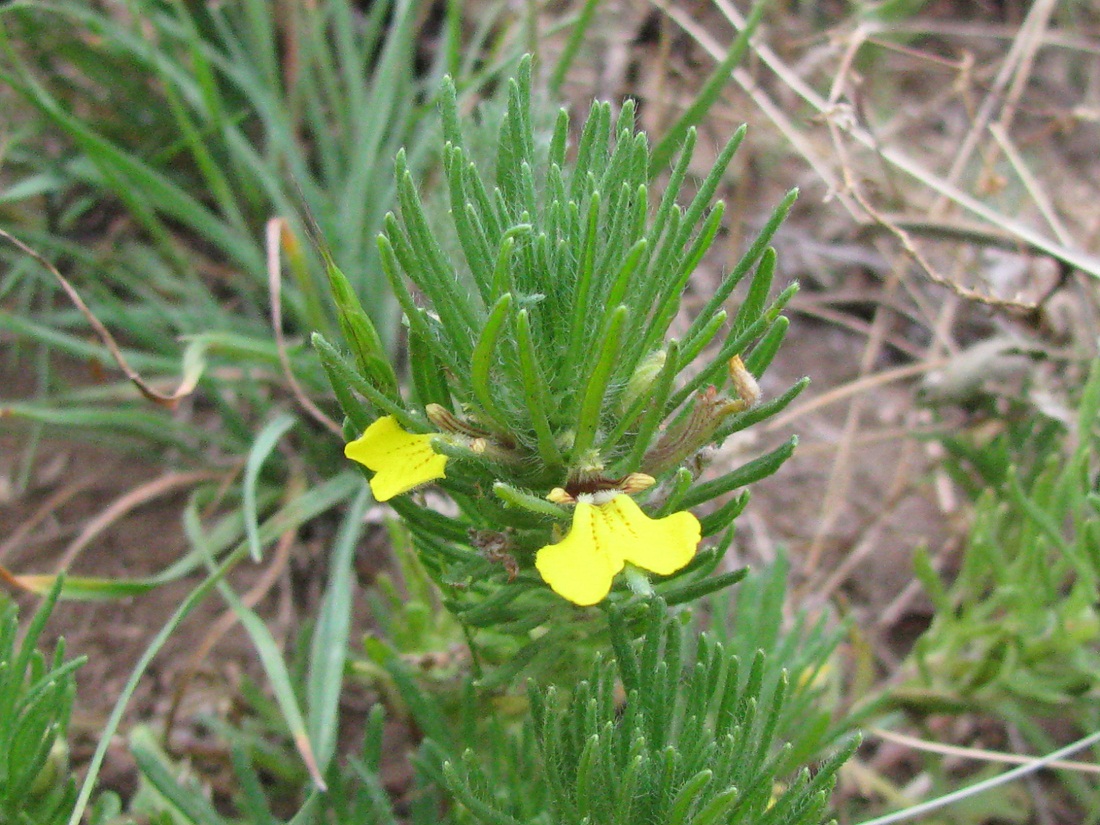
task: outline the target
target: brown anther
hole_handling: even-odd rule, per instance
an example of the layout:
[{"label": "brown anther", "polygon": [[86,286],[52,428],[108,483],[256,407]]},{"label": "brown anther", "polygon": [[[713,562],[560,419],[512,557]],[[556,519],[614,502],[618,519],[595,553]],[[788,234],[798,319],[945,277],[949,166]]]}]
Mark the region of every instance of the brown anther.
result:
[{"label": "brown anther", "polygon": [[564,488],[557,488],[561,493],[570,498],[555,503],[575,503],[579,496],[613,492],[632,494],[642,491],[655,484],[655,479],[651,476],[644,473],[632,473],[616,478],[609,478],[601,474],[589,473],[580,473],[574,470]]},{"label": "brown anther", "polygon": [[652,476],[644,473],[635,472],[625,476],[620,481],[618,487],[622,492],[629,495],[637,493],[649,488],[656,483],[656,479]]},{"label": "brown anther", "polygon": [[562,487],[556,487],[547,494],[545,498],[552,503],[561,504],[575,504],[577,499]]}]

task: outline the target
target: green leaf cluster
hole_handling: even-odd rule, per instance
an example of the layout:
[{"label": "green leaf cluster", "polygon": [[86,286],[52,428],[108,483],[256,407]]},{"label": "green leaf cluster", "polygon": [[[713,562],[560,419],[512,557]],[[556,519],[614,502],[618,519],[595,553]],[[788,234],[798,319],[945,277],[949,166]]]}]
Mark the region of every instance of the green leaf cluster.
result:
[{"label": "green leaf cluster", "polygon": [[[276,702],[248,682],[243,696],[252,709],[239,728],[211,719],[210,728],[227,740],[238,787],[233,799],[215,812],[185,763],[166,754],[142,727],[131,733],[131,747],[140,768],[143,788],[130,810],[166,823],[183,820],[221,825],[235,819],[272,824],[283,821],[274,811],[296,809],[292,823],[363,822],[463,825],[478,823],[643,822],[760,822],[811,825],[823,821],[828,791],[855,742],[837,743],[837,732],[824,732],[830,700],[805,673],[822,674],[840,634],[818,622],[808,629],[801,616],[790,626],[780,622],[788,566],[782,559],[752,577],[740,590],[734,614],[724,615],[716,598],[711,623],[653,600],[633,618],[613,610],[604,656],[586,663],[576,684],[553,686],[531,679],[525,696],[483,689],[460,673],[438,681],[417,653],[372,640],[374,669],[352,669],[383,688],[384,701],[370,708],[359,745],[327,763],[325,793],[316,790],[293,753],[295,738]],[[410,754],[412,781],[399,795],[382,783],[383,762],[394,768],[394,749],[383,746],[387,716],[424,735]],[[426,599],[421,575],[409,567],[411,591]],[[316,645],[301,663],[311,672],[317,666]]]},{"label": "green leaf cluster", "polygon": [[76,783],[69,770],[67,732],[75,692],[74,673],[84,662],[84,657],[66,661],[64,641],[57,642],[52,657],[47,659],[36,647],[60,591],[60,581],[37,609],[20,641],[16,605],[7,602],[0,611],[0,823],[15,825],[49,825],[66,821],[73,809],[76,797]]},{"label": "green leaf cluster", "polygon": [[1063,715],[1068,707],[1100,707],[1100,613],[1100,498],[1094,489],[1097,456],[1100,452],[1100,363],[1095,363],[1083,389],[1074,426],[1037,465],[1029,479],[1009,467],[1001,484],[986,491],[977,502],[974,521],[957,576],[948,585],[934,569],[925,553],[917,556],[917,573],[934,603],[936,618],[914,648],[912,662],[918,675],[914,682],[943,700],[984,709],[1011,707],[1028,714]]},{"label": "green leaf cluster", "polygon": [[[1011,725],[1040,752],[1058,747],[1044,720],[1053,720],[1082,734],[1093,732],[1100,721],[1100,497],[1095,486],[1100,455],[1100,362],[1093,362],[1071,426],[1031,419],[1008,424],[1010,431],[984,448],[972,444],[962,451],[959,438],[952,441],[953,450],[990,484],[976,500],[973,521],[957,573],[949,580],[922,549],[915,557],[915,572],[932,601],[935,616],[904,664],[904,678],[867,707],[901,707],[913,715],[980,713]],[[1100,799],[1093,784],[1070,772],[1060,775],[1077,798],[1095,809]]]},{"label": "green leaf cluster", "polygon": [[499,825],[575,822],[606,823],[815,823],[823,821],[828,794],[837,770],[856,745],[850,741],[812,774],[786,767],[786,747],[778,742],[777,729],[785,701],[786,681],[765,699],[761,692],[768,672],[778,672],[761,651],[744,663],[707,632],[700,634],[657,600],[650,605],[639,641],[617,612],[612,613],[611,643],[615,656],[594,662],[587,678],[568,694],[530,684],[530,715],[519,727],[486,734],[490,745],[455,752],[453,737],[427,741],[420,765],[439,780],[460,805],[457,820]]},{"label": "green leaf cluster", "polygon": [[[22,177],[4,196],[13,211],[33,196],[53,198],[60,213],[42,235],[31,230],[30,239],[97,269],[97,261],[67,242],[94,209],[120,205],[149,241],[144,260],[159,276],[143,279],[122,260],[106,267],[114,288],[98,296],[105,323],[139,328],[138,340],[156,352],[165,348],[156,338],[166,328],[179,335],[219,329],[270,338],[263,225],[272,215],[287,218],[304,239],[297,215],[307,206],[324,232],[333,253],[384,325],[389,291],[376,272],[373,238],[393,197],[393,178],[375,171],[413,136],[423,114],[423,82],[437,82],[442,71],[465,72],[447,43],[440,50],[437,64],[419,78],[414,66],[415,28],[423,3],[377,3],[363,19],[347,0],[326,0],[307,11],[291,5],[283,16],[259,0],[215,6],[136,0],[124,16],[85,3],[8,3],[0,17],[0,39],[5,51],[0,77],[39,113],[45,134],[21,136],[6,161]],[[297,329],[329,329],[322,270],[304,246],[292,260],[283,296],[289,323]],[[214,261],[232,268],[219,287],[203,279],[202,258],[187,254],[188,233],[202,240]],[[64,149],[53,158],[34,143],[57,134]],[[125,310],[141,312],[141,323],[124,317]]]},{"label": "green leaf cluster", "polygon": [[[790,745],[785,766],[791,770],[816,759],[841,733],[853,729],[837,710],[840,704],[840,687],[844,678],[834,662],[834,652],[848,630],[846,624],[835,622],[829,611],[823,611],[814,619],[803,609],[796,610],[792,617],[788,608],[790,560],[782,549],[770,564],[755,568],[738,586],[732,598],[717,593],[703,603],[711,616],[707,629],[714,639],[723,645],[728,654],[749,663],[760,649],[767,652],[766,666],[757,697],[761,705],[770,705],[774,696],[782,690],[784,697],[776,734]],[[748,677],[742,668],[742,683]]]},{"label": "green leaf cluster", "polygon": [[[660,194],[651,179],[652,158],[647,136],[635,130],[633,103],[627,100],[615,118],[609,103],[595,102],[573,148],[568,114],[562,109],[548,133],[535,127],[531,104],[532,64],[526,58],[509,84],[492,164],[479,164],[463,130],[454,85],[445,79],[441,96],[448,226],[434,224],[403,153],[396,160],[399,213],[386,216],[379,259],[405,315],[411,384],[406,397],[395,386],[369,333],[346,335],[353,356],[348,360],[320,335],[313,338],[355,435],[383,414],[415,433],[450,429],[469,437],[469,448],[440,437],[433,445],[452,459],[441,485],[460,510],[453,518],[406,496],[391,502],[411,530],[428,570],[444,588],[448,606],[470,627],[495,626],[526,635],[564,605],[546,592],[533,568],[534,553],[569,526],[569,510],[545,499],[552,490],[608,489],[634,472],[651,474],[658,484],[639,498],[654,516],[699,507],[703,536],[723,536],[748,499],[741,489],[775,471],[793,450],[795,439],[740,467],[701,481],[710,445],[781,410],[802,390],[803,381],[773,399],[743,398],[730,376],[735,355],[752,382],[769,366],[788,328],[781,311],[794,293],[794,285],[771,297],[776,256],[768,245],[795,197],[784,198],[744,254],[677,337],[669,337],[693,273],[720,230],[724,206],[713,199],[745,131],[734,134],[685,207],[680,205],[696,140],[694,130],[685,130],[670,177]],[[655,586],[668,603],[686,602],[733,582],[740,574],[712,575],[727,543],[721,540],[680,573]],[[745,293],[735,313],[724,308],[739,284]],[[360,307],[347,306],[348,328],[366,318]],[[550,632],[540,644],[548,649],[561,641]],[[451,424],[428,418],[432,404]]]},{"label": "green leaf cluster", "polygon": [[[474,59],[495,37],[492,15],[463,35],[459,4],[450,4],[430,64],[416,49],[427,0],[373,3],[367,11],[351,0],[282,5],[263,0],[216,4],[139,0],[118,4],[33,0],[0,7],[0,78],[11,113],[3,156],[5,187],[0,196],[0,224],[57,264],[122,346],[131,365],[158,386],[184,374],[200,381],[191,402],[218,424],[199,426],[189,417],[149,404],[115,371],[107,347],[89,339],[86,318],[58,295],[51,275],[0,241],[0,257],[11,264],[0,277],[0,332],[12,338],[6,357],[27,360],[37,378],[32,397],[3,404],[2,426],[26,432],[24,465],[30,473],[40,436],[95,437],[97,446],[139,451],[177,467],[223,467],[249,453],[260,425],[288,406],[289,371],[307,396],[322,396],[328,383],[303,335],[312,329],[340,333],[322,258],[307,241],[306,213],[326,237],[326,250],[347,275],[347,288],[369,312],[387,358],[398,331],[393,297],[378,265],[375,238],[397,193],[389,165],[399,146],[406,146],[411,167],[420,170],[429,158],[433,93],[445,71],[472,88],[495,71]],[[330,475],[341,460],[337,440],[313,438],[298,446],[311,469]],[[268,513],[287,486],[287,463],[277,453],[258,478]],[[282,283],[272,284],[264,224],[275,216],[285,221]],[[285,350],[272,333],[272,291],[280,300]],[[103,380],[90,387],[72,361],[104,368]]]}]

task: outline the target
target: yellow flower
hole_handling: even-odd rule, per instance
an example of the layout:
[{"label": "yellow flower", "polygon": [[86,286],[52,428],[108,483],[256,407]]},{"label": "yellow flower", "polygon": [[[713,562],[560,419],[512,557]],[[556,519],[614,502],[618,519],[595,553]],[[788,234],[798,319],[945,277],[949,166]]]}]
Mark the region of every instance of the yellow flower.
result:
[{"label": "yellow flower", "polygon": [[444,478],[447,456],[435,452],[431,445],[434,434],[412,434],[401,428],[393,416],[378,418],[359,438],[345,445],[345,455],[375,472],[369,483],[376,501],[385,501],[435,479]]},{"label": "yellow flower", "polygon": [[573,603],[584,606],[596,604],[608,595],[614,577],[624,568],[626,562],[660,575],[668,575],[684,567],[694,556],[700,537],[700,523],[689,512],[678,512],[660,519],[650,519],[629,495],[619,494],[606,503],[596,504],[583,500],[577,503],[570,531],[562,541],[541,548],[536,555],[536,568],[553,590]]}]

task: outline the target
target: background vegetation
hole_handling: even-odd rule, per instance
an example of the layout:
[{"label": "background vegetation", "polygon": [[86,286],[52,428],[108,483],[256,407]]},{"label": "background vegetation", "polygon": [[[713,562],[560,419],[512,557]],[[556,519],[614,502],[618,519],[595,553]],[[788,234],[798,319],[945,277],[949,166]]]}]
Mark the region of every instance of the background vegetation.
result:
[{"label": "background vegetation", "polygon": [[[1095,752],[1055,753],[1097,732],[1100,541],[1097,479],[1097,166],[1100,11],[1087,2],[771,3],[752,42],[742,39],[747,4],[591,3],[517,8],[470,2],[23,2],[0,8],[0,104],[3,108],[0,222],[69,280],[146,386],[136,387],[49,267],[10,242],[1,244],[0,559],[12,598],[0,627],[0,821],[194,822],[367,821],[590,821],[804,821],[885,822],[893,810],[926,822],[1098,822]],[[774,244],[779,285],[798,279],[787,339],[760,384],[768,400],[810,375],[812,387],[774,419],[727,438],[713,465],[726,471],[801,437],[793,459],[753,491],[722,569],[751,572],[689,617],[655,606],[635,648],[622,634],[612,656],[575,665],[572,687],[477,692],[470,684],[466,641],[401,528],[373,503],[342,457],[338,408],[308,334],[345,340],[307,214],[403,372],[400,318],[374,242],[397,196],[393,161],[400,147],[433,221],[446,212],[436,99],[444,73],[453,76],[472,158],[491,163],[510,76],[524,50],[535,54],[533,121],[550,136],[559,104],[582,121],[592,99],[633,100],[652,145],[650,180],[663,187],[689,125],[699,134],[686,186],[697,186],[740,124],[749,132],[716,190],[728,207],[684,289],[675,335],[697,315],[792,186],[802,191]],[[706,718],[728,720],[691,739],[699,750],[667,758],[657,744]],[[656,785],[662,758],[678,761],[671,809],[635,790]],[[698,664],[728,687],[728,707],[698,688]],[[619,708],[633,689],[651,711],[622,723]],[[719,732],[759,759],[725,761]],[[765,785],[743,771],[763,765],[782,780]],[[965,789],[933,813],[918,804]],[[864,744],[840,767],[855,730]]]}]

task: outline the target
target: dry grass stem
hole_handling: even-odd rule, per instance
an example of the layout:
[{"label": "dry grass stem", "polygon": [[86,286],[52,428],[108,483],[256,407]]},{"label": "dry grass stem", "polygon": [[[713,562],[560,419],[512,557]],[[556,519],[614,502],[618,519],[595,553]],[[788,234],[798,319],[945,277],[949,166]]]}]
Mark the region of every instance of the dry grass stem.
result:
[{"label": "dry grass stem", "polygon": [[94,486],[99,476],[93,474],[73,481],[48,496],[29,517],[22,521],[0,544],[0,562],[4,561],[10,553],[17,552],[38,526],[55,514],[66,504],[82,492]]},{"label": "dry grass stem", "polygon": [[[898,149],[880,145],[875,136],[852,116],[851,107],[842,103],[834,105],[815,91],[768,46],[757,38],[751,42],[755,55],[781,81],[848,138],[879,156],[881,160],[912,178],[946,202],[950,202],[998,228],[1015,236],[1023,243],[1096,278],[1100,278],[1100,258],[1052,239],[992,207],[961,189],[949,175],[945,178],[936,175]],[[731,74],[734,80],[772,121],[798,154],[802,156],[850,214],[858,220],[862,210],[841,191],[837,176],[804,135],[765,95],[748,72],[738,68]],[[724,50],[688,15],[657,0],[650,0],[687,33],[718,63],[724,55]],[[744,17],[726,0],[714,0],[714,5],[736,29],[744,27]],[[1040,35],[1033,35],[1027,43],[1039,43]],[[1012,66],[1018,66],[1020,61],[1012,61]],[[1013,75],[1008,72],[1005,82]]]},{"label": "dry grass stem", "polygon": [[[963,747],[930,741],[880,728],[870,728],[867,732],[875,737],[924,752],[936,753],[991,763],[1025,765],[1034,764],[1040,760],[1036,757],[1007,753],[977,748]],[[1100,765],[1076,761],[1057,760],[1044,764],[1045,768],[1069,770],[1089,774],[1100,774]]]},{"label": "dry grass stem", "polygon": [[283,218],[274,218],[268,221],[266,228],[266,245],[269,295],[271,306],[272,327],[277,347],[278,355],[287,382],[297,402],[311,417],[339,439],[343,439],[343,428],[318,408],[305,392],[294,376],[287,349],[287,344],[282,326],[280,243],[283,233],[289,232],[289,227]]},{"label": "dry grass stem", "polygon": [[[178,717],[181,705],[192,681],[198,674],[200,666],[221,640],[239,621],[239,615],[230,607],[212,625],[193,652],[181,666],[178,679],[173,691],[171,703],[164,719],[163,734],[164,741],[170,741],[170,735]],[[252,586],[241,598],[242,605],[253,609],[269,592],[286,570],[298,534],[295,528],[282,534],[276,544],[270,562]]]},{"label": "dry grass stem", "polygon": [[791,408],[772,419],[762,427],[763,431],[770,432],[782,429],[794,421],[822,408],[883,385],[912,378],[950,364],[950,358],[940,358],[920,363],[907,365],[870,374],[824,393],[811,400]]},{"label": "dry grass stem", "polygon": [[89,543],[115,523],[142,505],[179,489],[185,489],[201,482],[224,479],[224,473],[208,471],[196,471],[181,473],[171,472],[126,492],[106,507],[94,518],[87,522],[76,538],[68,545],[55,565],[55,573],[60,574],[66,572]]}]

